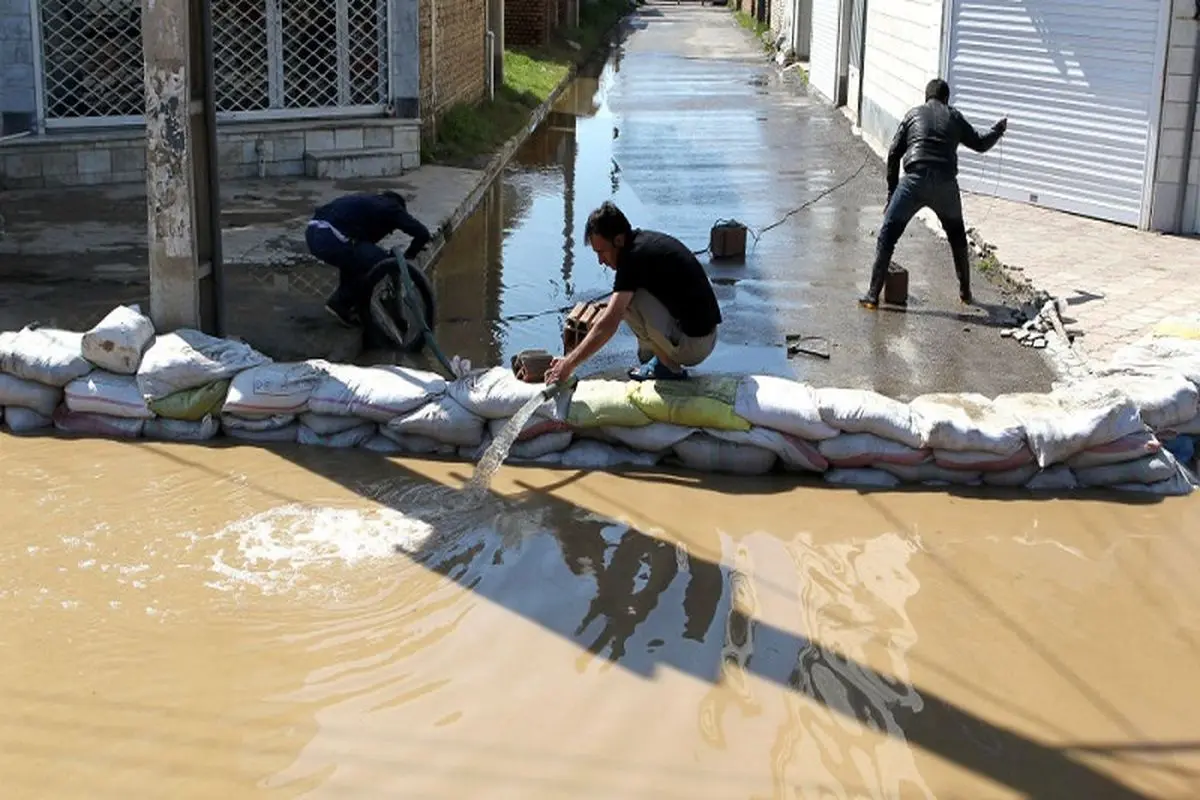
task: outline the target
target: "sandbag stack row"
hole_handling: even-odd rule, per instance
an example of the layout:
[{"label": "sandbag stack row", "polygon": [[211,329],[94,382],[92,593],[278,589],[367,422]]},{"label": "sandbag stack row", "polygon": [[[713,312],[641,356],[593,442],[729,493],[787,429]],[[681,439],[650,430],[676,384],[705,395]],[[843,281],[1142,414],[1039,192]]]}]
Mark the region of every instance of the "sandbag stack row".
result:
[{"label": "sandbag stack row", "polygon": [[[709,376],[685,382],[581,381],[572,393],[541,402],[515,441],[509,459],[582,468],[678,463],[690,469],[754,475],[778,469],[821,474],[832,484],[875,488],[910,484],[989,485],[1054,490],[1101,486],[1178,495],[1193,485],[1165,443],[1177,443],[1200,432],[1200,324],[1178,321],[1119,354],[1096,378],[1041,394],[1012,394],[991,399],[977,394],[925,395],[906,404],[871,391],[814,387],[773,376]],[[289,442],[338,448],[362,447],[385,454],[431,454],[476,459],[515,413],[545,387],[518,381],[506,367],[479,371],[450,382],[430,372],[390,366],[362,367],[317,361],[277,363],[242,342],[215,338],[190,329],[159,335],[136,307],[119,307],[86,334],[35,328],[0,335],[0,415],[12,433],[24,433],[52,426],[68,433],[197,442],[221,435],[247,442]]]}]

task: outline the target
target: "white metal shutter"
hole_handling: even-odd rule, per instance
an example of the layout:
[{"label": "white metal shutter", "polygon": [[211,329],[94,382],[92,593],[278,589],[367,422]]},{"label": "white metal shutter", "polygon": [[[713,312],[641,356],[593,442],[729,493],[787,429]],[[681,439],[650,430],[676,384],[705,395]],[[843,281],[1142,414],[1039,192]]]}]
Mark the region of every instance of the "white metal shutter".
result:
[{"label": "white metal shutter", "polygon": [[1160,53],[1160,22],[1163,0],[1057,0],[1048,3],[1025,0],[953,0],[947,76],[952,88],[952,101],[981,132],[1006,113],[1010,118],[1009,133],[998,146],[982,158],[965,148],[960,151],[960,184],[966,189],[1126,224],[1140,223],[1151,133],[1155,127]]},{"label": "white metal shutter", "polygon": [[841,0],[812,0],[812,36],[810,54],[810,82],[827,100],[836,101],[839,72],[839,58],[838,49]]}]

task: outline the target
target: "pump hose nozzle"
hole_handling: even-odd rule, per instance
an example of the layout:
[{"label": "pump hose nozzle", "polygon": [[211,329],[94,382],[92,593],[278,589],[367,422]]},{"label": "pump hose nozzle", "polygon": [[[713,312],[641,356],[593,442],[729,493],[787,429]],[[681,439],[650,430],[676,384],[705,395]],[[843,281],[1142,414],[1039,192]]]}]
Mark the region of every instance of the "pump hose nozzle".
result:
[{"label": "pump hose nozzle", "polygon": [[563,391],[569,391],[575,387],[578,382],[578,378],[572,375],[566,379],[547,385],[545,389],[541,392],[543,398],[547,400],[551,399]]}]

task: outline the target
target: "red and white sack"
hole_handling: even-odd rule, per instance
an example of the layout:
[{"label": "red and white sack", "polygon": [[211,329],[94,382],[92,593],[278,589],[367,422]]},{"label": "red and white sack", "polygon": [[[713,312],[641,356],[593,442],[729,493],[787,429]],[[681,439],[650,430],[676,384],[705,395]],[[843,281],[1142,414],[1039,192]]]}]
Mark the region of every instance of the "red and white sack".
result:
[{"label": "red and white sack", "polygon": [[1012,454],[1004,455],[981,451],[961,451],[939,450],[933,451],[934,462],[939,466],[952,470],[994,472],[1001,472],[1015,469],[1029,465],[1037,465],[1033,452],[1027,447],[1023,446]]},{"label": "red and white sack", "polygon": [[1067,465],[1073,469],[1086,469],[1132,461],[1156,454],[1162,450],[1162,444],[1152,432],[1145,431],[1131,435],[1107,444],[1091,448],[1068,459]]},{"label": "red and white sack", "polygon": [[1091,448],[1102,446],[1146,430],[1137,408],[1123,392],[1092,381],[1086,381],[1065,387],[1048,394],[1029,393],[1002,395],[993,400],[994,407],[1011,415],[1021,424],[1029,447],[1033,452],[1040,467],[1066,462],[1070,458]]},{"label": "red and white sack", "polygon": [[730,431],[711,429],[705,429],[705,433],[719,440],[739,445],[747,445],[767,450],[776,454],[784,466],[791,471],[824,472],[829,467],[829,463],[814,445],[800,438],[762,427],[753,427],[748,431]]},{"label": "red and white sack", "polygon": [[448,396],[443,395],[387,423],[387,427],[396,433],[421,436],[454,446],[477,446],[483,439],[485,423],[483,418],[469,411],[456,401]]},{"label": "red and white sack", "polygon": [[145,420],[125,418],[99,414],[70,412],[65,406],[61,406],[56,412],[53,418],[54,428],[65,433],[106,438],[121,438],[126,439],[137,438],[141,436]]},{"label": "red and white sack", "polygon": [[307,412],[310,398],[326,375],[324,362],[307,361],[291,363],[270,363],[244,370],[232,378],[221,413],[235,415],[245,418],[260,418],[281,415],[297,415]]},{"label": "red and white sack", "polygon": [[703,472],[715,472],[742,475],[759,475],[770,472],[778,458],[775,452],[754,445],[740,444],[719,440],[706,433],[699,433],[675,444],[674,453],[686,467]]},{"label": "red and white sack", "polygon": [[320,415],[352,416],[381,423],[386,423],[419,407],[445,392],[446,381],[435,373],[393,366],[362,367],[338,364],[328,366],[326,375],[314,391],[309,401],[309,410]]},{"label": "red and white sack", "polygon": [[822,420],[833,428],[846,433],[867,433],[914,448],[923,448],[921,430],[910,406],[873,391],[854,389],[821,388],[816,390],[815,396]]},{"label": "red and white sack", "polygon": [[633,428],[617,427],[607,427],[600,429],[604,436],[634,450],[651,453],[663,453],[672,449],[676,444],[697,433],[699,429],[671,424],[655,422],[648,425]]},{"label": "red and white sack", "polygon": [[818,448],[822,456],[834,467],[841,469],[870,467],[876,464],[889,463],[915,466],[931,459],[931,450],[919,449],[869,433],[843,433],[836,437],[820,442]]},{"label": "red and white sack", "polygon": [[733,411],[751,424],[812,441],[818,441],[835,437],[839,431],[824,421],[813,389],[806,384],[773,376],[755,376],[744,377],[738,386]]},{"label": "red and white sack", "polygon": [[96,370],[69,383],[64,389],[65,403],[68,410],[75,413],[95,414],[132,419],[150,419],[155,416],[141,393],[134,375],[118,375],[100,370]]}]

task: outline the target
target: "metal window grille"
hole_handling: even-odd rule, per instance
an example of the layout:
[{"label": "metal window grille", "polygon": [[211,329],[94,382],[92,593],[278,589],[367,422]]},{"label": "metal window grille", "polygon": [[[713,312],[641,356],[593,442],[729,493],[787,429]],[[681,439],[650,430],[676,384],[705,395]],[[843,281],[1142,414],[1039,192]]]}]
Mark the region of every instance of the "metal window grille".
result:
[{"label": "metal window grille", "polygon": [[41,0],[39,6],[41,35],[45,115],[48,121],[85,118],[104,120],[127,117],[141,117],[144,113],[144,84],[141,27],[141,0]]}]

